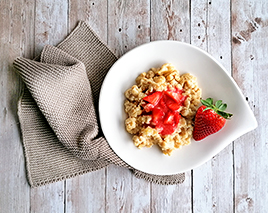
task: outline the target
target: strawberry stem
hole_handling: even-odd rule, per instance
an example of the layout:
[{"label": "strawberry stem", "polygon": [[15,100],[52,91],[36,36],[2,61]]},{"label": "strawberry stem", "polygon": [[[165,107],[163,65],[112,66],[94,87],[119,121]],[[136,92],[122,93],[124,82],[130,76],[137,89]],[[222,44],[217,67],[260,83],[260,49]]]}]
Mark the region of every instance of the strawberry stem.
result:
[{"label": "strawberry stem", "polygon": [[201,98],[201,103],[207,107],[202,111],[204,111],[209,109],[213,110],[219,115],[225,118],[226,119],[232,118],[233,114],[225,112],[224,112],[227,107],[227,104],[226,103],[222,103],[222,100],[219,100],[215,102],[215,106],[213,103],[213,99],[211,98],[207,98],[206,100],[202,99]]}]

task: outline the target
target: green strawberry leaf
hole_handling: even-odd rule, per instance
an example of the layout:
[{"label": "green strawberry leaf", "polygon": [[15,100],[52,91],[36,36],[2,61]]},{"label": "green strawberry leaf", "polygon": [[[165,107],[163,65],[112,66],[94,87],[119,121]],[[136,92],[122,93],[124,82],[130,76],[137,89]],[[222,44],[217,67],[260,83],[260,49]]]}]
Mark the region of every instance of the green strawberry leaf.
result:
[{"label": "green strawberry leaf", "polygon": [[200,100],[202,104],[208,107],[210,107],[213,103],[213,99],[211,98],[209,98],[205,100],[203,99]]},{"label": "green strawberry leaf", "polygon": [[222,100],[218,100],[218,102],[217,100],[215,104],[216,108],[218,108],[219,109],[222,104]]},{"label": "green strawberry leaf", "polygon": [[223,105],[222,100],[219,100],[215,102],[215,106],[213,103],[213,99],[211,98],[207,98],[206,100],[202,99],[200,100],[203,105],[207,107],[203,110],[203,112],[209,109],[213,110],[219,115],[225,118],[226,119],[227,119],[231,118],[233,114],[225,112],[224,113],[225,109],[226,111],[227,105],[225,102]]},{"label": "green strawberry leaf", "polygon": [[226,110],[227,106],[227,104],[221,104],[219,107],[215,106],[221,111],[222,111]]},{"label": "green strawberry leaf", "polygon": [[205,100],[202,99],[200,100],[202,104],[206,106],[210,106],[208,102]]},{"label": "green strawberry leaf", "polygon": [[211,98],[207,98],[206,100],[211,106],[213,103],[213,99]]},{"label": "green strawberry leaf", "polygon": [[220,115],[226,119],[227,119],[231,118],[233,114],[220,111],[219,111],[216,113]]}]

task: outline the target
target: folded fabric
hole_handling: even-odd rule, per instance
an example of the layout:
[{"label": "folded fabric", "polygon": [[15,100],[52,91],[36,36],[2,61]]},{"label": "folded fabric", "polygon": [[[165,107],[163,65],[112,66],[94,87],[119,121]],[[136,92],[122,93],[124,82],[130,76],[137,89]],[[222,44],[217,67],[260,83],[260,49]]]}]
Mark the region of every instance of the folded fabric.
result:
[{"label": "folded fabric", "polygon": [[107,142],[101,131],[98,119],[98,102],[100,89],[106,74],[117,58],[89,27],[85,22],[81,22],[65,40],[56,47],[49,45],[45,46],[38,61],[21,58],[17,58],[14,62],[15,67],[25,83],[26,87],[19,101],[18,108],[18,113],[22,134],[25,153],[28,179],[31,186],[34,187],[62,180],[92,171],[100,169],[110,164],[114,164],[132,170],[135,176],[139,178],[143,178],[151,182],[162,184],[176,184],[184,182],[184,174],[165,176],[152,175],[136,170],[127,164],[114,153]]}]

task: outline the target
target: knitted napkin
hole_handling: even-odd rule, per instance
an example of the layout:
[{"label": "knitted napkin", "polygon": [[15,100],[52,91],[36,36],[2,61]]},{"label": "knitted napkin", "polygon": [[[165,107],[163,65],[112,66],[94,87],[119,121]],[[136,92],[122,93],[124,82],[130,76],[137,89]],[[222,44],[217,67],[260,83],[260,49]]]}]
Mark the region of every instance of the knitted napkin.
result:
[{"label": "knitted napkin", "polygon": [[62,180],[100,169],[110,164],[113,164],[130,169],[137,178],[142,178],[153,183],[164,184],[175,184],[182,183],[185,177],[184,174],[171,175],[167,176],[151,175],[137,170],[128,165],[113,152],[102,133],[98,119],[98,106],[99,94],[102,83],[109,69],[117,59],[115,55],[109,49],[98,37],[85,22],[79,22],[77,27],[73,31],[65,40],[56,47],[49,45],[45,46],[38,60],[31,60],[23,58],[17,58],[14,62],[14,66],[24,81],[26,86],[18,104],[18,113],[21,129],[26,162],[28,180],[31,186],[34,187]]}]

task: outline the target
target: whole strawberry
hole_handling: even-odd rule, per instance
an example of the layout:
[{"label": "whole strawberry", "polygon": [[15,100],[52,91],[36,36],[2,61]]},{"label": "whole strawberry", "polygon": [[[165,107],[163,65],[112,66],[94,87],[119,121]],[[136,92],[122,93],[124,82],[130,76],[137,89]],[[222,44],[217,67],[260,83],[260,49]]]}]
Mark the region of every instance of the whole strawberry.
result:
[{"label": "whole strawberry", "polygon": [[217,132],[225,126],[226,120],[233,116],[230,114],[223,111],[227,108],[227,104],[223,104],[221,100],[216,101],[215,106],[213,103],[213,98],[209,98],[205,100],[200,100],[203,105],[198,108],[195,118],[195,123],[193,133],[193,138],[197,141],[201,140],[212,134],[216,133]]}]

